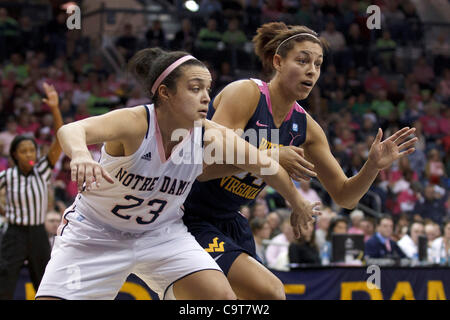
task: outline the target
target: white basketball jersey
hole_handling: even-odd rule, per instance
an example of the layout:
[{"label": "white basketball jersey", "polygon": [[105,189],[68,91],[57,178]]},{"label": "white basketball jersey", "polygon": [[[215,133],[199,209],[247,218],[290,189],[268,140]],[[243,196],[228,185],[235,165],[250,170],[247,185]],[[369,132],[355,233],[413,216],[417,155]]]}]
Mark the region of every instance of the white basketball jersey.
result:
[{"label": "white basketball jersey", "polygon": [[162,140],[153,105],[147,106],[148,130],[138,150],[130,156],[114,157],[107,154],[104,145],[101,151],[101,158],[99,162],[114,179],[114,185],[104,181],[98,189],[94,184],[90,191],[84,191],[78,195],[75,202],[76,210],[87,217],[91,216],[95,220],[126,232],[139,232],[153,230],[181,218],[183,214],[180,208],[184,202],[197,176],[202,173],[202,127],[195,127],[189,133],[173,150],[169,159],[165,159]]}]

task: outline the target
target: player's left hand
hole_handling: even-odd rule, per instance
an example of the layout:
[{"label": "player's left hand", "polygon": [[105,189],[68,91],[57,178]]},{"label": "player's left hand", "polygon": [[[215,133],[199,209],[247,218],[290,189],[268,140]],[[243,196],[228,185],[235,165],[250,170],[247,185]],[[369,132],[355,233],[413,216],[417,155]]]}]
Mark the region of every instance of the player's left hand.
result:
[{"label": "player's left hand", "polygon": [[46,83],[44,83],[43,86],[44,89],[46,94],[46,98],[43,98],[42,101],[47,104],[50,108],[54,109],[59,107],[59,99],[58,94],[53,85],[50,85]]},{"label": "player's left hand", "polygon": [[405,141],[410,135],[414,134],[416,128],[405,127],[398,131],[382,142],[381,141],[383,133],[381,128],[379,128],[377,135],[370,149],[368,159],[375,168],[379,170],[385,169],[392,165],[393,162],[402,157],[410,154],[415,151],[414,145],[418,139],[417,137]]}]

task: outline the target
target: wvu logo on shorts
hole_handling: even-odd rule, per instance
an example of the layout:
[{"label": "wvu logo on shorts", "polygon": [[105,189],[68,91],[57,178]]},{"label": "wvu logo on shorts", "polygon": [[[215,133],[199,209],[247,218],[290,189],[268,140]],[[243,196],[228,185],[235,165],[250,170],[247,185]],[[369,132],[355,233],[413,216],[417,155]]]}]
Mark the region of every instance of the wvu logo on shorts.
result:
[{"label": "wvu logo on shorts", "polygon": [[222,240],[218,245],[218,237],[216,237],[213,239],[213,243],[210,243],[208,248],[205,249],[206,252],[224,252],[224,243]]}]

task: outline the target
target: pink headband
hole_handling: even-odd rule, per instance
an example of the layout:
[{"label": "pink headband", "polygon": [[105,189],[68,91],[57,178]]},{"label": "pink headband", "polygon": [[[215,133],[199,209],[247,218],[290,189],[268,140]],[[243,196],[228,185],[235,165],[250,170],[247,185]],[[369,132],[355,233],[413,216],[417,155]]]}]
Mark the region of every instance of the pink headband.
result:
[{"label": "pink headband", "polygon": [[160,76],[157,78],[152,87],[151,91],[153,95],[154,95],[157,89],[164,79],[176,68],[187,60],[196,59],[196,58],[191,55],[187,55],[180,58],[174,62],[162,72]]}]

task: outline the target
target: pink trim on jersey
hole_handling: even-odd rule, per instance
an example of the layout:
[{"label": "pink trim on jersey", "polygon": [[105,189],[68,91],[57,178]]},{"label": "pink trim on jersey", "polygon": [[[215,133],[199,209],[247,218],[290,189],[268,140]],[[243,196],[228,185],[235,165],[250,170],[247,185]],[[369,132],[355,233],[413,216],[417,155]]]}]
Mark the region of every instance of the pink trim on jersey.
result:
[{"label": "pink trim on jersey", "polygon": [[[273,116],[270,94],[268,84],[265,82],[261,81],[262,85],[258,85],[257,82],[255,82],[258,86],[261,92],[265,95],[266,99],[267,106],[270,113]],[[290,120],[291,117],[294,110],[301,113],[306,113],[304,109],[296,102],[295,102],[283,122]]]},{"label": "pink trim on jersey", "polygon": [[157,143],[158,151],[160,157],[161,163],[165,163],[168,160],[170,160],[172,155],[188,141],[191,139],[193,129],[191,128],[188,136],[184,137],[182,141],[175,146],[172,150],[171,154],[168,159],[166,159],[163,145],[161,132],[159,126],[156,115],[156,110],[154,110],[154,114],[155,130],[155,134]]},{"label": "pink trim on jersey", "polygon": [[293,107],[292,107],[290,111],[286,117],[284,121],[286,121],[290,120],[290,119],[292,115],[294,110],[300,113],[306,113],[304,109],[296,102],[295,102]]},{"label": "pink trim on jersey", "polygon": [[266,99],[266,101],[270,114],[274,114],[272,112],[272,108],[270,96],[269,88],[267,83],[265,82],[261,82],[264,84],[261,86],[259,86],[261,92],[265,95]]}]

